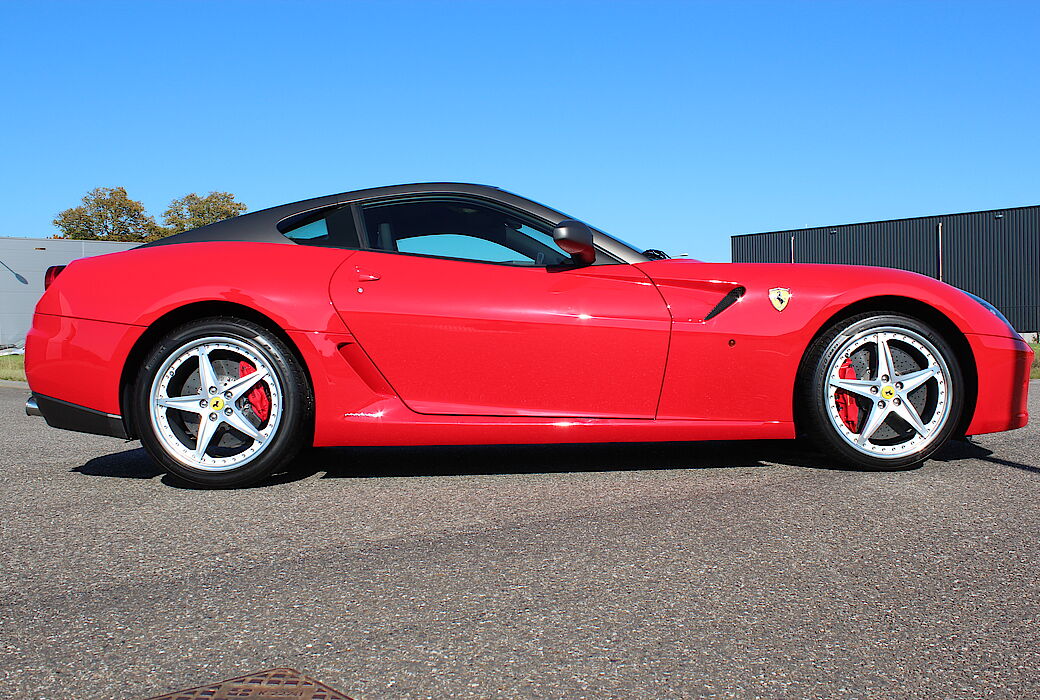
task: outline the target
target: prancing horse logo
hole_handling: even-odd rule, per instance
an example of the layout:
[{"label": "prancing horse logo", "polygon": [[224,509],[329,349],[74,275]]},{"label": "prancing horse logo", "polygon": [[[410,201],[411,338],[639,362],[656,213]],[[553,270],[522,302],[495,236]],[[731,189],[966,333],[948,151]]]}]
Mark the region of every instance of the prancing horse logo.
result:
[{"label": "prancing horse logo", "polygon": [[791,292],[789,288],[773,288],[769,290],[769,297],[772,304],[777,311],[783,311],[787,306],[791,297]]}]

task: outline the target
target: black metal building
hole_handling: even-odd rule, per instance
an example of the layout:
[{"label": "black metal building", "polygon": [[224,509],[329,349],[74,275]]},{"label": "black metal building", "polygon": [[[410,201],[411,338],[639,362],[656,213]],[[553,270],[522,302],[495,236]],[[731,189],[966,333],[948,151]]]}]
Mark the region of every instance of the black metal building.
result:
[{"label": "black metal building", "polygon": [[733,262],[786,262],[872,265],[905,269],[934,277],[984,298],[999,308],[1020,333],[1040,332],[1040,206],[1015,208],[732,236]]}]

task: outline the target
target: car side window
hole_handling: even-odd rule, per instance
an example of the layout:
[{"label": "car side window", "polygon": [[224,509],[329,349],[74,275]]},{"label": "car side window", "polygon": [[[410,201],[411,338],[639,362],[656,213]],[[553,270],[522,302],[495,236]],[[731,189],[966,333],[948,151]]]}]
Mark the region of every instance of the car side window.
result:
[{"label": "car side window", "polygon": [[421,200],[369,205],[363,208],[366,231],[370,247],[384,251],[435,256],[473,261],[524,266],[552,266],[567,262],[571,257],[556,246],[550,234],[540,226],[504,210],[465,200]]},{"label": "car side window", "polygon": [[284,235],[298,242],[321,243],[328,243],[328,227],[325,219],[321,218],[293,229]]},{"label": "car side window", "polygon": [[360,241],[351,206],[330,210],[325,210],[292,222],[282,233],[288,238],[299,244],[352,249],[361,248]]},{"label": "car side window", "polygon": [[432,234],[401,239],[396,242],[398,252],[504,263],[513,262],[520,264],[528,260],[518,260],[521,256],[514,250],[486,239],[450,233],[444,234]]}]

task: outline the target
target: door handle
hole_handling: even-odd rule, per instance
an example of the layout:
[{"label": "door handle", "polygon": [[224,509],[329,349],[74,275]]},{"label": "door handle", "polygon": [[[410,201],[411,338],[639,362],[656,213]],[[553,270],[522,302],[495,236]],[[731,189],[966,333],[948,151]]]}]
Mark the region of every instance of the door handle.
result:
[{"label": "door handle", "polygon": [[356,268],[357,276],[359,281],[367,282],[368,281],[377,281],[381,278],[379,275],[365,271],[360,268]]}]

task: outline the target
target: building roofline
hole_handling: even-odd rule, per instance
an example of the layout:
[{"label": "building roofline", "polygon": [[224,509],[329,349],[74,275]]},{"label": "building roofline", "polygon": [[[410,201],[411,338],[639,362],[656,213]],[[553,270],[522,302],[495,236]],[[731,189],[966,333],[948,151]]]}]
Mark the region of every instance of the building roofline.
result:
[{"label": "building roofline", "polygon": [[762,232],[739,234],[732,234],[730,238],[737,238],[785,233],[792,233],[832,228],[841,228],[845,227],[898,222],[905,221],[914,221],[976,214],[999,213],[1033,209],[1040,209],[1040,205],[1029,205],[1025,206],[1000,208],[994,209],[910,217],[900,217],[889,219],[826,225],[768,231]]},{"label": "building roofline", "polygon": [[126,245],[139,245],[139,242],[129,241],[113,241],[102,239],[78,239],[62,238],[40,237],[16,236],[0,236],[0,241],[13,240],[18,240],[55,243],[60,242],[93,243],[121,244]]}]

